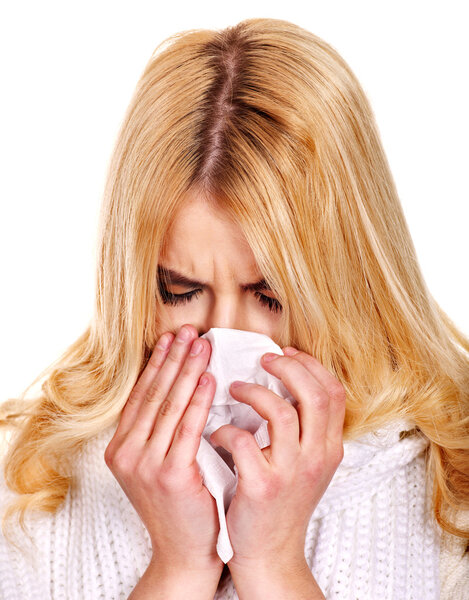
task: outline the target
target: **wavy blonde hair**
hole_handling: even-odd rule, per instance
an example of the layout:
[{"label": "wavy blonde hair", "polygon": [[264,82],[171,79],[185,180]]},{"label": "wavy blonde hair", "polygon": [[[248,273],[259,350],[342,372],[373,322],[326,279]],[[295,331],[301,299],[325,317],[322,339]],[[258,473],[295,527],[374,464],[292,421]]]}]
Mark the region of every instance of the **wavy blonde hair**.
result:
[{"label": "wavy blonde hair", "polygon": [[[427,472],[432,474],[434,515],[441,528],[454,535],[468,539],[469,531],[456,525],[457,511],[469,508],[469,341],[436,303],[425,284],[369,102],[351,69],[335,49],[305,29],[282,19],[252,18],[221,30],[192,29],[178,33],[159,44],[145,67],[125,115],[108,168],[99,226],[95,312],[85,332],[18,397],[3,403],[0,423],[17,431],[6,455],[4,474],[8,487],[19,494],[5,512],[1,529],[16,512],[23,528],[26,510],[55,512],[64,500],[74,477],[70,459],[87,440],[115,423],[156,342],[158,316],[162,300],[158,292],[157,267],[173,217],[193,191],[220,207],[241,226],[262,272],[282,304],[283,331],[276,343],[293,345],[313,355],[344,384],[347,398],[343,438],[349,441],[398,417],[411,418],[430,443],[426,450]],[[40,396],[26,401],[26,392],[43,377]]]}]

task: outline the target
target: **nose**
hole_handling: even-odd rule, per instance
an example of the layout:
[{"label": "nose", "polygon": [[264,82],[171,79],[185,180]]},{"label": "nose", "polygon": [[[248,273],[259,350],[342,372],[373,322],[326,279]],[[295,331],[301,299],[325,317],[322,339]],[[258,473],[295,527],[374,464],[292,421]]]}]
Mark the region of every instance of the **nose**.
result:
[{"label": "nose", "polygon": [[208,309],[202,324],[203,332],[198,335],[202,335],[211,328],[249,329],[248,317],[242,307],[240,300],[227,293],[226,295],[217,297]]}]

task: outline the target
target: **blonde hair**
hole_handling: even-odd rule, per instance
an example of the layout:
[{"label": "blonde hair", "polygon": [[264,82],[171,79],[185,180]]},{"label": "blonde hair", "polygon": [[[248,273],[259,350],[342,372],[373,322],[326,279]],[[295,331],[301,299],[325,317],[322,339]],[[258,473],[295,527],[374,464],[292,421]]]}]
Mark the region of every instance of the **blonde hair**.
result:
[{"label": "blonde hair", "polygon": [[[99,227],[95,310],[89,326],[71,346],[39,375],[20,397],[3,403],[1,423],[17,427],[3,470],[8,487],[19,494],[4,516],[1,528],[17,512],[23,528],[26,510],[57,511],[74,479],[70,460],[77,448],[116,421],[156,342],[158,315],[162,301],[158,292],[157,267],[171,222],[191,191],[218,205],[241,226],[262,272],[283,307],[279,346],[290,344],[314,355],[344,385],[347,395],[343,440],[353,439],[398,417],[411,418],[430,443],[426,452],[428,472],[433,475],[433,510],[439,526],[456,536],[469,538],[469,532],[455,525],[457,512],[469,507],[469,341],[437,304],[426,286],[368,100],[354,74],[335,49],[313,34],[289,21],[254,17],[220,31],[197,29],[176,33],[158,46],[144,69],[124,118],[108,168]],[[40,395],[32,400],[24,398],[27,391],[45,375]]]}]

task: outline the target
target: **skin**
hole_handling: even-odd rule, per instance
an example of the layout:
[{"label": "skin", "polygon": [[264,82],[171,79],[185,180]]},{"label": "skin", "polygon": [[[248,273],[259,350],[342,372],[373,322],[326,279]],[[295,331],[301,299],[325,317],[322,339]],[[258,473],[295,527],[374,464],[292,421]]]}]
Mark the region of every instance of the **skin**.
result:
[{"label": "skin", "polygon": [[[215,501],[203,484],[195,459],[216,387],[214,376],[207,373],[208,384],[198,387],[210,358],[210,342],[199,339],[201,353],[190,357],[192,342],[212,327],[226,327],[263,333],[275,340],[278,333],[281,314],[260,303],[252,291],[243,291],[240,285],[256,282],[263,277],[238,225],[228,221],[221,212],[196,197],[177,216],[169,233],[167,249],[159,264],[206,283],[208,288],[187,303],[176,305],[166,304],[158,325],[160,337],[147,365],[134,387],[122,412],[118,427],[105,452],[106,463],[131,501],[148,530],[153,546],[153,564],[165,573],[202,572],[217,582],[224,565],[215,551],[219,528]],[[343,457],[342,431],[345,412],[345,392],[341,383],[311,355],[294,349],[291,356],[287,348],[271,362],[262,360],[262,367],[281,380],[298,403],[297,409],[264,386],[249,383],[229,390],[235,399],[250,405],[268,422],[271,446],[260,450],[251,433],[230,425],[221,426],[211,437],[212,443],[223,447],[231,453],[240,474],[237,489],[226,516],[234,556],[228,564],[239,593],[244,588],[248,597],[256,584],[253,573],[272,577],[272,565],[276,565],[278,582],[297,576],[304,588],[321,596],[304,558],[304,542],[309,519]],[[170,294],[190,293],[190,288],[174,285],[167,288]],[[187,330],[187,340],[176,339],[175,334]],[[159,347],[162,338],[171,342],[166,350]],[[264,290],[263,295],[274,298],[272,292]]]},{"label": "skin", "polygon": [[[258,281],[263,278],[253,254],[238,225],[231,223],[220,210],[216,210],[198,197],[194,197],[189,204],[180,211],[169,232],[167,248],[159,262],[161,266],[173,269],[193,279],[208,283],[209,289],[186,303],[173,306],[167,304],[161,315],[157,330],[160,335],[169,330],[175,334],[183,324],[192,324],[201,335],[213,327],[224,327],[264,333],[276,341],[279,331],[281,312],[276,313],[263,306],[252,291],[243,291],[239,285]],[[173,285],[166,288],[173,293],[178,295],[198,288]],[[275,298],[274,294],[266,289],[261,292],[270,298]]]}]

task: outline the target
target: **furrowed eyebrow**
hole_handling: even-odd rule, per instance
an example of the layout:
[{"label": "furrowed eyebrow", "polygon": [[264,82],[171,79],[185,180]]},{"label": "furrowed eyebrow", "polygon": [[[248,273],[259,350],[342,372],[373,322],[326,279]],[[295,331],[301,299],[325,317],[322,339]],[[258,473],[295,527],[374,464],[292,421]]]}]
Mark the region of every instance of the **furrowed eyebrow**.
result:
[{"label": "furrowed eyebrow", "polygon": [[[179,285],[188,288],[200,288],[204,290],[210,286],[207,283],[192,279],[191,279],[180,273],[174,270],[166,268],[158,264],[158,278],[167,285]],[[261,291],[263,290],[272,291],[264,278],[254,283],[239,285],[243,291]]]}]

